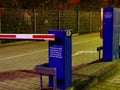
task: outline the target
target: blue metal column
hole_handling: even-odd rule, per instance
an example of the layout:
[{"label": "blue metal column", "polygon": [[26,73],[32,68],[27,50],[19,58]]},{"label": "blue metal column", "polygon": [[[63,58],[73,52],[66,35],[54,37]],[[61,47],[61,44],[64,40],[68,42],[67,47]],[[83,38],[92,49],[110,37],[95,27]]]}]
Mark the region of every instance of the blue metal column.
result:
[{"label": "blue metal column", "polygon": [[[56,67],[57,75],[57,88],[64,90],[70,86],[71,86],[72,82],[72,36],[71,38],[72,33],[71,30],[49,30],[49,34],[55,34],[55,41],[49,41],[49,48],[48,46],[49,50],[49,68],[52,68]],[[53,77],[51,74],[49,77],[49,86],[52,87],[53,87]]]},{"label": "blue metal column", "polygon": [[103,11],[103,60],[108,61],[112,61],[113,57],[112,53],[113,41],[113,8],[104,8]]},{"label": "blue metal column", "polygon": [[104,8],[103,11],[103,60],[106,61],[111,61],[117,58],[119,58],[120,54],[119,56],[119,42],[120,26],[120,9],[118,8]]}]

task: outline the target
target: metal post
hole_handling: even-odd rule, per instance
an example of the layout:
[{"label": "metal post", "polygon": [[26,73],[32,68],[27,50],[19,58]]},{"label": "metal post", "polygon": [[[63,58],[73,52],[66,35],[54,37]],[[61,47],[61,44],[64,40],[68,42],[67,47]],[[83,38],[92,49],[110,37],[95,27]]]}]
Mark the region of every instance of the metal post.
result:
[{"label": "metal post", "polygon": [[37,10],[33,9],[33,18],[34,16],[33,20],[34,18],[33,27],[33,33],[36,33],[36,11]]},{"label": "metal post", "polygon": [[92,12],[89,12],[90,17],[89,15],[90,19],[89,18],[90,21],[90,34],[92,31]]},{"label": "metal post", "polygon": [[81,12],[79,12],[79,35],[80,35],[81,23]]},{"label": "metal post", "polygon": [[99,58],[98,56],[99,60],[100,62],[101,54],[101,50],[99,48]]},{"label": "metal post", "polygon": [[56,68],[54,68],[55,72],[54,74],[53,81],[54,85],[53,90],[57,90],[57,79],[56,75],[57,77],[56,72]]},{"label": "metal post", "polygon": [[40,90],[42,90],[43,86],[42,85],[42,74],[40,72]]},{"label": "metal post", "polygon": [[58,14],[58,29],[61,29],[61,11],[59,9]]},{"label": "metal post", "polygon": [[76,23],[76,28],[78,32],[78,36],[80,34],[79,29],[79,14],[78,9],[77,7],[76,16],[76,21],[77,25]]},{"label": "metal post", "polygon": [[101,59],[101,50],[103,50],[103,47],[101,46],[99,47],[97,47],[98,55],[98,61],[102,60]]}]

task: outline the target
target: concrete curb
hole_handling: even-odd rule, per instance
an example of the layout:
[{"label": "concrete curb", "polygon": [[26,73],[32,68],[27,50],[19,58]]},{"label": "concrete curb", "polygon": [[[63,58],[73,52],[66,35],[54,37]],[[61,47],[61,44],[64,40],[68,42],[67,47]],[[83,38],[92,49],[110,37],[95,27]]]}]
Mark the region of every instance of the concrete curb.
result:
[{"label": "concrete curb", "polygon": [[[91,64],[84,67],[80,69],[78,69],[73,71],[73,75],[72,77],[73,79],[72,86],[65,90],[87,90],[86,88],[90,87],[96,84],[97,84],[98,81],[101,80],[99,81],[103,80],[112,73],[115,72],[115,68],[117,67],[117,63],[113,61],[114,62],[104,62]],[[88,71],[88,67],[90,69],[91,67],[91,72],[89,69]],[[93,68],[94,67],[96,68]]]}]

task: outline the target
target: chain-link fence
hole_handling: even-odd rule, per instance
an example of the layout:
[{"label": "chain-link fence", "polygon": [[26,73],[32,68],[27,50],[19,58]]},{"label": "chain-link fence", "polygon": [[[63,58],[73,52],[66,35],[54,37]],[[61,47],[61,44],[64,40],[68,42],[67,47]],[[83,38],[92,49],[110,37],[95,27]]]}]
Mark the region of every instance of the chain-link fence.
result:
[{"label": "chain-link fence", "polygon": [[100,23],[100,12],[95,12],[89,11],[91,12],[85,12],[77,10],[52,10],[34,9],[4,9],[4,13],[5,14],[1,15],[0,22],[0,32],[3,33],[47,33],[49,29],[72,29],[73,33],[80,33],[78,34],[85,33],[89,33],[98,31],[98,30]]},{"label": "chain-link fence", "polygon": [[92,12],[79,12],[79,15],[78,20],[79,20],[78,24],[78,28],[79,32],[78,30],[79,34],[82,33],[86,33],[97,32],[98,31],[100,26],[99,27],[100,23],[100,12],[94,12],[90,11]]},{"label": "chain-link fence", "polygon": [[32,32],[33,28],[33,11],[31,10],[17,9],[5,9],[5,13],[2,17],[1,15],[1,33],[33,33],[33,30]]}]

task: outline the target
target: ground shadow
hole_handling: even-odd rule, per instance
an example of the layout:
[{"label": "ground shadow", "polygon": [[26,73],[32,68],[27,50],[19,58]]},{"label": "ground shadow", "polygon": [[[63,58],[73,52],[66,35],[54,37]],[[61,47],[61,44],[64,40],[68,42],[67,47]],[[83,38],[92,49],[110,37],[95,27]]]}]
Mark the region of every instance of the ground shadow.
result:
[{"label": "ground shadow", "polygon": [[22,78],[26,78],[37,77],[40,75],[36,73],[32,70],[17,70],[15,71],[10,71],[4,72],[0,72],[0,81],[14,80]]}]

